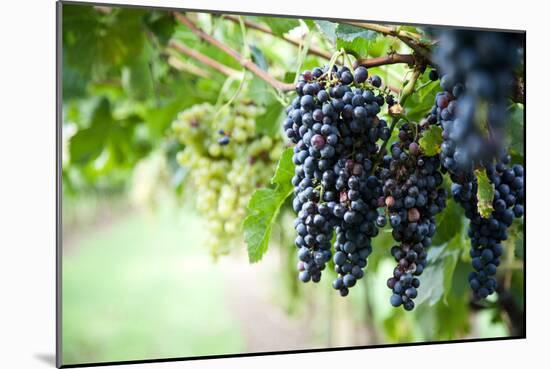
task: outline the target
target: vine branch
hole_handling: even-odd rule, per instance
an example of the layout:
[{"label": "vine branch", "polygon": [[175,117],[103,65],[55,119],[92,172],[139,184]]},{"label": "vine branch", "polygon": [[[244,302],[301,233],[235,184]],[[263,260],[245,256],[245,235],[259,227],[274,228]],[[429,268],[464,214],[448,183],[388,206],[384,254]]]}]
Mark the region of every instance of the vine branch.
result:
[{"label": "vine branch", "polygon": [[[415,89],[416,82],[423,72],[424,66],[418,65],[414,70],[412,76],[404,87],[399,100],[399,104],[402,108],[404,106],[407,100],[414,91]],[[379,161],[383,155],[385,151],[394,129],[397,124],[401,118],[401,114],[397,114],[399,115],[394,116],[390,128],[390,136],[385,140],[383,142],[379,149],[377,161]]]},{"label": "vine branch", "polygon": [[[368,68],[401,63],[411,66],[416,65],[433,65],[429,45],[421,41],[421,36],[416,33],[378,24],[357,22],[345,22],[348,24],[398,38],[413,50],[415,54],[401,54],[393,53],[385,56],[373,58],[360,58],[355,62]],[[228,46],[200,29],[188,18],[182,14],[174,12],[175,18],[190,29],[196,35],[229,55],[245,68],[273,87],[283,92],[288,92],[294,90],[294,83],[285,83],[274,78],[256,64]],[[184,45],[171,43],[171,46],[184,54],[197,60],[226,75],[231,75],[237,71],[220,63]],[[515,79],[513,92],[511,97],[514,102],[525,103],[525,90],[523,78],[519,77]],[[250,28],[275,36],[272,30],[268,27],[245,19],[244,24]],[[312,46],[307,52],[331,60],[330,53]],[[300,46],[300,41],[283,34],[282,38],[288,42]],[[239,18],[232,16],[223,16],[233,22],[239,22]],[[401,95],[406,99],[410,93]],[[398,90],[389,86],[392,91],[398,92]]]},{"label": "vine branch", "polygon": [[[295,88],[294,84],[281,82],[270,75],[249,59],[245,58],[235,50],[200,29],[186,16],[174,11],[175,18],[181,23],[190,29],[195,35],[226,53],[238,62],[242,66],[250,71],[276,89],[285,92],[291,91]],[[405,63],[410,65],[415,63],[415,59],[414,55],[398,54],[392,54],[382,57],[367,59],[361,59],[361,64],[370,67],[401,63]],[[175,43],[170,46],[177,49],[183,53],[202,62],[223,73],[228,74],[230,68],[184,45]],[[390,89],[395,92],[399,91],[394,88]]]},{"label": "vine branch", "polygon": [[411,54],[402,54],[392,53],[394,54],[389,54],[385,56],[372,58],[365,58],[359,59],[355,62],[359,65],[361,65],[367,68],[375,67],[385,65],[395,64],[402,63],[407,64],[410,66],[414,65],[417,59]]},{"label": "vine branch", "polygon": [[168,46],[206,65],[227,76],[231,76],[235,75],[239,73],[239,71],[233,69],[195,50],[180,42],[173,40],[171,40]]},{"label": "vine branch", "polygon": [[233,49],[200,29],[187,17],[177,12],[174,12],[175,18],[181,23],[186,26],[196,35],[200,38],[216,47],[230,56],[238,62],[242,66],[250,71],[276,89],[283,91],[290,91],[295,89],[294,84],[282,82],[274,78],[249,59],[246,59]]},{"label": "vine branch", "polygon": [[[274,36],[276,36],[270,28],[262,24],[256,23],[252,21],[246,19],[243,21],[247,28],[253,29]],[[309,46],[308,53],[321,57],[325,59],[330,60],[332,56],[331,54],[319,48],[314,46]],[[299,47],[301,44],[300,40],[298,40],[289,36],[283,35],[282,34],[281,38],[289,43]],[[235,16],[229,15],[224,15],[223,18],[231,21],[235,23],[239,23],[239,18]]]},{"label": "vine branch", "polygon": [[358,27],[373,31],[398,38],[400,40],[412,49],[416,53],[425,60],[428,64],[432,64],[431,61],[431,53],[429,47],[425,43],[421,42],[421,37],[419,34],[408,31],[400,30],[398,28],[392,27],[376,24],[371,23],[353,22],[345,22],[348,24]]},{"label": "vine branch", "polygon": [[421,37],[419,34],[412,32],[398,29],[394,27],[385,26],[380,24],[373,23],[357,22],[345,22],[348,24],[358,27],[389,35],[397,37],[404,37],[415,40],[420,41]]}]

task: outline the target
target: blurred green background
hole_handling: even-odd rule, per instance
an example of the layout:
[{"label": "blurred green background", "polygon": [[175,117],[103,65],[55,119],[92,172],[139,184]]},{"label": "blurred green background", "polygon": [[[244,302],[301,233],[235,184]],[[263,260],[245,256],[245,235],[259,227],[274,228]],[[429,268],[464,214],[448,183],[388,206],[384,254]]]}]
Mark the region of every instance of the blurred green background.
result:
[{"label": "blurred green background", "polygon": [[[519,335],[522,329],[523,295],[523,224],[517,220],[506,243],[506,260],[499,268],[499,277],[507,288],[507,302],[512,301],[520,316],[503,309],[502,296],[494,296],[482,305],[471,304],[467,276],[470,270],[468,253],[469,245],[462,210],[450,200],[448,208],[438,216],[438,229],[424,274],[416,308],[412,313],[390,307],[386,282],[395,264],[388,252],[393,243],[387,229],[376,238],[366,276],[345,300],[332,291],[330,271],[318,285],[297,283],[292,214],[288,205],[276,220],[268,252],[259,263],[249,264],[245,242],[239,237],[221,241],[230,244],[231,253],[215,258],[205,245],[208,238],[207,220],[197,209],[194,200],[200,188],[192,184],[193,173],[176,162],[177,153],[184,149],[170,128],[178,113],[196,104],[227,102],[246,84],[244,93],[266,112],[256,121],[260,134],[280,137],[280,115],[288,98],[260,79],[243,71],[240,64],[209,43],[201,42],[188,28],[178,23],[170,12],[63,4],[63,181],[62,350],[63,364],[260,352],[269,351]],[[332,22],[262,17],[242,17],[272,32],[258,32],[243,23],[206,14],[187,13],[203,30],[246,55],[279,81],[293,82],[297,71],[328,63],[325,57],[311,53],[311,46],[329,54],[344,46],[351,56],[376,57],[394,51],[411,52],[392,38],[338,31],[338,25]],[[420,81],[425,87],[410,99],[408,118],[419,121],[432,106],[438,83],[430,84],[425,74]],[[514,132],[510,132],[510,146],[515,162],[523,162],[523,158],[523,105],[511,105]],[[176,40],[238,72],[229,77],[170,47]],[[399,64],[370,70],[382,76],[388,85],[401,86],[407,74],[407,67]],[[303,40],[297,46],[284,40],[282,36]]]}]

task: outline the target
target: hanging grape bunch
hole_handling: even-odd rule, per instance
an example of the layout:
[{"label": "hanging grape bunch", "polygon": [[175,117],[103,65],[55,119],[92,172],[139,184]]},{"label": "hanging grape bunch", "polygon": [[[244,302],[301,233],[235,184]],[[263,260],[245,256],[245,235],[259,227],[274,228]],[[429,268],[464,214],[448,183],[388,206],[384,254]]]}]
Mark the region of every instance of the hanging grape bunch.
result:
[{"label": "hanging grape bunch", "polygon": [[[393,237],[398,243],[389,251],[398,263],[386,285],[393,291],[389,302],[395,307],[402,306],[406,310],[414,309],[422,272],[427,265],[427,250],[436,231],[435,215],[445,208],[446,194],[442,186],[444,173],[448,172],[453,182],[453,196],[466,210],[466,215],[471,221],[469,235],[472,241],[472,263],[475,271],[468,277],[476,298],[483,298],[495,291],[497,283],[494,277],[502,251],[501,242],[507,238],[506,231],[514,218],[523,216],[523,169],[520,164],[508,169],[506,155],[497,156],[503,151],[501,134],[506,118],[504,107],[506,92],[505,78],[512,67],[512,57],[492,68],[488,63],[489,56],[471,56],[480,63],[478,67],[465,71],[447,66],[441,82],[443,90],[436,95],[434,107],[420,124],[406,123],[400,125],[398,139],[378,164],[379,142],[388,140],[391,133],[386,122],[378,117],[383,103],[394,104],[393,96],[378,92],[382,81],[376,76],[368,77],[367,68],[359,67],[353,71],[346,67],[316,68],[301,75],[296,86],[297,96],[288,108],[283,126],[286,136],[295,144],[293,160],[295,165],[293,209],[297,214],[296,223],[299,278],[304,282],[319,281],[328,261],[332,256],[338,276],[332,285],[344,297],[362,276],[372,249],[371,241],[378,233],[377,227],[384,227],[389,220]],[[474,170],[486,170],[491,184],[495,189],[491,214],[481,216],[478,209],[476,177]],[[423,153],[418,139],[433,126],[442,126],[442,141],[439,154],[428,156]],[[472,82],[471,73],[480,78],[481,72],[494,73],[486,78],[500,77],[501,91],[487,90]],[[470,101],[483,102],[481,112],[485,114],[485,126],[479,125],[473,112],[479,106],[471,106]],[[430,79],[439,80],[439,72],[431,69]],[[384,208],[387,215],[379,215],[379,208]],[[334,231],[335,237],[334,249],[330,242]],[[501,160],[493,164],[495,156]]]},{"label": "hanging grape bunch", "polygon": [[[377,140],[389,138],[390,133],[386,122],[377,116],[386,99],[382,93],[375,93],[382,84],[378,76],[368,77],[367,69],[360,66],[352,72],[348,67],[316,68],[311,71],[305,71],[299,78],[296,88],[298,95],[287,109],[287,117],[283,125],[286,135],[295,144],[293,160],[296,167],[292,183],[294,187],[293,207],[298,216],[295,221],[297,236],[299,278],[304,282],[312,281],[318,282],[327,263],[332,256],[338,277],[332,284],[344,297],[362,276],[372,249],[371,239],[379,233],[376,227],[378,200],[382,192],[381,184],[376,176],[371,175],[373,160],[378,151]],[[330,241],[334,230],[336,234],[333,256]]]},{"label": "hanging grape bunch", "polygon": [[[392,247],[391,254],[399,264],[394,268],[393,276],[387,281],[387,285],[393,293],[390,299],[391,304],[396,307],[403,305],[405,310],[412,310],[415,306],[413,300],[417,295],[417,289],[420,285],[420,281],[417,277],[421,275],[426,266],[427,258],[427,249],[431,244],[431,239],[435,233],[436,227],[434,216],[444,209],[446,196],[445,191],[442,187],[443,177],[439,171],[440,163],[438,156],[427,156],[422,154],[418,139],[422,132],[430,126],[425,125],[416,130],[411,124],[405,123],[399,129],[398,140],[392,144],[390,152],[384,157],[382,165],[378,172],[379,178],[383,181],[384,203],[386,207],[392,229],[392,237],[400,244]],[[378,224],[382,226],[386,223],[386,217],[382,214],[377,220]]]},{"label": "hanging grape bunch", "polygon": [[523,167],[518,164],[508,167],[510,159],[508,155],[504,155],[498,164],[488,164],[486,170],[490,183],[495,189],[492,205],[493,210],[488,217],[482,216],[479,211],[477,196],[478,184],[477,179],[463,184],[454,183],[452,187],[453,197],[464,208],[466,217],[471,221],[468,234],[471,239],[471,245],[470,254],[474,271],[470,273],[468,279],[476,299],[484,298],[493,293],[497,287],[495,276],[503,250],[501,242],[508,238],[507,231],[512,224],[514,218],[523,217],[524,189]]},{"label": "hanging grape bunch", "polygon": [[436,96],[435,105],[428,119],[432,122],[439,121],[443,129],[442,164],[458,180],[464,181],[470,179],[469,175],[474,168],[499,158],[504,140],[504,129],[507,119],[507,103],[513,84],[513,72],[521,57],[518,46],[520,39],[517,35],[494,32],[479,33],[473,30],[443,30],[439,35],[439,45],[434,52],[434,61],[439,67],[442,74],[441,85],[442,91]]},{"label": "hanging grape bunch", "polygon": [[[470,254],[474,271],[468,277],[476,299],[484,298],[496,291],[497,283],[495,277],[503,250],[501,242],[507,239],[507,231],[515,217],[523,217],[524,191],[523,167],[518,164],[508,168],[510,158],[503,146],[505,129],[508,119],[507,105],[513,82],[513,72],[521,58],[518,52],[520,39],[517,35],[491,32],[481,34],[470,31],[446,30],[440,36],[441,45],[433,55],[444,74],[441,80],[442,92],[437,94],[434,107],[427,117],[428,123],[439,123],[443,129],[443,141],[441,145],[441,158],[443,167],[448,171],[453,182],[452,190],[454,199],[464,208],[466,217],[470,220],[469,236],[471,240]],[[479,172],[488,176],[489,186],[494,187],[494,197],[489,207],[484,208],[477,200]]]},{"label": "hanging grape bunch", "polygon": [[240,240],[240,227],[246,212],[246,206],[254,190],[267,184],[278,158],[282,152],[281,140],[257,133],[255,118],[264,113],[264,109],[246,100],[236,102],[218,112],[208,103],[196,105],[180,113],[173,125],[173,129],[179,140],[185,145],[185,149],[177,155],[179,163],[189,171],[189,177],[197,191],[193,192],[197,209],[207,220],[208,233],[207,246],[214,256],[228,252],[232,243]]}]

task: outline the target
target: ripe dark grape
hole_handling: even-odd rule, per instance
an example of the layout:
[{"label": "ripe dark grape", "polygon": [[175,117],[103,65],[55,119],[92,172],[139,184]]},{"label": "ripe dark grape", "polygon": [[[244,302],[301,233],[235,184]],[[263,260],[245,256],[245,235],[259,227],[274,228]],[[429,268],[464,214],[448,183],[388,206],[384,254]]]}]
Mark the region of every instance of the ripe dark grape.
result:
[{"label": "ripe dark grape", "polygon": [[368,76],[368,73],[367,68],[363,67],[364,66],[359,66],[354,72],[354,79],[356,83],[361,83],[365,82]]},{"label": "ripe dark grape", "polygon": [[381,87],[382,82],[380,77],[376,75],[373,75],[371,78],[371,82],[373,86],[377,87]]},{"label": "ripe dark grape", "polygon": [[223,146],[229,144],[230,140],[230,137],[226,136],[222,136],[224,137],[219,138],[217,142],[218,142],[218,144]]}]

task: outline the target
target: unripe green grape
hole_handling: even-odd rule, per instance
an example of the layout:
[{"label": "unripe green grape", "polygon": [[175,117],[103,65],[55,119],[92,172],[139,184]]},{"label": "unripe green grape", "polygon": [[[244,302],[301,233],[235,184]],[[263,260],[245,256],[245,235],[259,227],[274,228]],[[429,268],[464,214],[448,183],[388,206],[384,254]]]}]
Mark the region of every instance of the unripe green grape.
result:
[{"label": "unripe green grape", "polygon": [[243,128],[239,127],[238,127],[234,129],[232,135],[232,139],[236,141],[235,142],[241,143],[245,142],[248,137],[247,133]]},{"label": "unripe green grape", "polygon": [[[267,185],[274,172],[276,164],[283,151],[282,141],[257,132],[255,119],[266,112],[264,108],[245,100],[231,104],[218,113],[211,104],[198,104],[180,113],[173,125],[174,134],[185,145],[185,149],[177,155],[177,162],[189,171],[190,183],[187,187],[199,213],[206,219],[208,236],[206,245],[214,256],[229,252],[233,244],[243,243],[240,231],[242,222],[247,213],[246,208],[252,194],[259,187]],[[228,136],[229,143],[220,146],[219,139]]]}]

